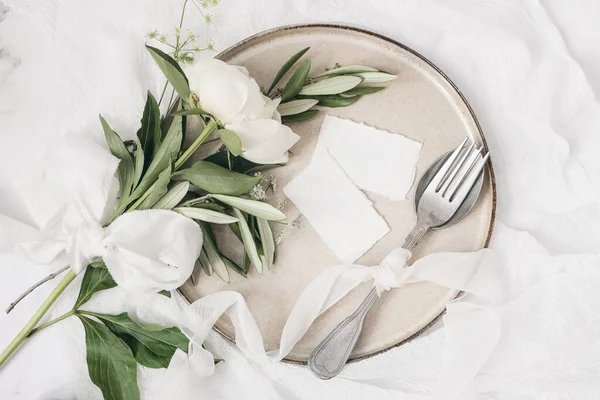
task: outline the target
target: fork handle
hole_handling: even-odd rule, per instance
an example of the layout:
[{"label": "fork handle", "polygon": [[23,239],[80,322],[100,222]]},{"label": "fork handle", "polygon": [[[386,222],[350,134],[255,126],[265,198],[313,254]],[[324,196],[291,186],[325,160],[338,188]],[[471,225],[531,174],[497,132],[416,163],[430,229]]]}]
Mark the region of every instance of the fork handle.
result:
[{"label": "fork handle", "polygon": [[[311,372],[320,379],[327,380],[338,375],[346,363],[361,333],[365,317],[379,297],[375,288],[373,288],[354,313],[345,319],[332,331],[328,334],[325,338],[313,351],[309,357],[307,364]],[[404,249],[410,250],[416,246],[429,228],[421,225],[416,225],[411,231],[407,237],[403,246]]]}]

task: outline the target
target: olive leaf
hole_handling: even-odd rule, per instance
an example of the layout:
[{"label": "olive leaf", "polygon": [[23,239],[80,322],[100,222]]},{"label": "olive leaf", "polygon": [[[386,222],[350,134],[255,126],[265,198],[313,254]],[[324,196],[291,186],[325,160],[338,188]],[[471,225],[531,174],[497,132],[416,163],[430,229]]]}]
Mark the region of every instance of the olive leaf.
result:
[{"label": "olive leaf", "polygon": [[154,204],[153,208],[158,209],[165,209],[169,210],[177,206],[185,196],[189,190],[190,183],[186,181],[182,181],[173,186],[159,201]]},{"label": "olive leaf", "polygon": [[283,65],[276,75],[271,85],[266,93],[268,95],[274,89],[277,84],[281,79],[298,60],[310,49],[310,47],[306,47],[294,55],[287,61]]},{"label": "olive leaf", "polygon": [[104,262],[97,262],[89,265],[86,269],[83,277],[78,296],[73,308],[77,309],[87,302],[95,293],[115,287],[117,285],[110,274]]},{"label": "olive leaf", "polygon": [[105,314],[85,311],[86,315],[91,315],[99,319],[108,329],[128,346],[137,362],[142,365],[149,368],[167,368],[177,348],[187,353],[189,344],[189,339],[182,333],[178,327],[168,327],[170,328],[144,326],[131,319],[126,312],[116,315]]},{"label": "olive leaf", "polygon": [[235,217],[239,218],[238,225],[245,251],[249,258],[251,262],[260,274],[264,273],[263,272],[263,264],[258,253],[256,244],[252,233],[245,218],[240,210],[233,208],[233,212]]},{"label": "olive leaf", "polygon": [[282,117],[292,115],[299,114],[308,110],[312,107],[318,103],[318,100],[312,99],[301,99],[297,100],[293,100],[288,102],[282,103],[277,107],[277,110]]},{"label": "olive leaf", "polygon": [[339,95],[330,95],[328,96],[310,96],[310,98],[315,99],[319,101],[318,105],[324,107],[336,108],[349,106],[359,100],[361,96],[343,97]]},{"label": "olive leaf", "polygon": [[194,185],[210,193],[232,195],[240,195],[248,192],[261,180],[261,176],[250,176],[234,172],[207,161],[198,161],[190,168],[181,170],[172,175],[172,179],[177,180],[186,180],[190,182]]},{"label": "olive leaf", "polygon": [[230,196],[217,194],[210,196],[221,202],[241,210],[249,214],[271,221],[277,221],[285,219],[285,214],[269,204],[264,202]]},{"label": "olive leaf", "polygon": [[358,65],[351,65],[349,66],[345,66],[332,69],[313,77],[313,79],[319,78],[327,76],[337,75],[352,74],[366,72],[377,72],[378,70],[374,68],[366,66]]},{"label": "olive leaf", "polygon": [[282,116],[282,123],[299,122],[311,119],[318,113],[318,110],[309,110],[299,114],[284,116]]},{"label": "olive leaf", "polygon": [[173,211],[177,212],[189,218],[201,221],[218,224],[229,224],[233,223],[238,222],[237,218],[230,216],[232,215],[225,214],[215,211],[208,209],[192,207],[178,207],[173,209]]},{"label": "olive leaf", "polygon": [[144,152],[143,148],[141,146],[137,146],[134,155],[134,177],[133,182],[132,191],[136,189],[136,188],[139,183],[144,171],[144,166],[145,161]]},{"label": "olive leaf", "polygon": [[240,266],[236,263],[221,253],[221,257],[226,266],[245,278],[247,278],[247,276],[248,268],[246,267],[245,269]]},{"label": "olive leaf", "polygon": [[375,93],[385,89],[385,87],[381,86],[373,86],[371,87],[356,87],[345,92],[339,94],[339,96],[346,97],[352,97],[360,95],[366,95]]},{"label": "olive leaf", "polygon": [[156,63],[175,90],[184,101],[188,101],[191,94],[187,77],[177,62],[170,56],[158,49],[151,46],[145,45]]},{"label": "olive leaf", "polygon": [[112,129],[104,118],[100,115],[100,120],[102,125],[106,141],[112,154],[120,160],[119,165],[117,170],[120,188],[119,193],[120,202],[124,202],[131,192],[135,176],[133,161],[130,154],[122,140],[116,132]]},{"label": "olive leaf", "polygon": [[311,60],[305,60],[296,70],[290,79],[285,86],[282,93],[281,100],[284,101],[294,97],[302,90],[310,72],[311,64]]},{"label": "olive leaf", "polygon": [[273,265],[274,260],[275,248],[275,244],[272,231],[268,222],[261,218],[256,218],[256,226],[257,226],[264,253],[263,262],[267,269],[271,269]]},{"label": "olive leaf", "polygon": [[130,348],[118,337],[102,324],[80,314],[77,314],[84,327],[86,344],[86,359],[88,367],[88,371],[91,381],[100,389],[105,400],[136,400],[140,398],[140,394],[137,382],[137,364]]},{"label": "olive leaf", "polygon": [[241,155],[243,152],[242,144],[240,139],[235,133],[229,130],[225,129],[218,129],[217,133],[224,144],[232,155],[237,156]]},{"label": "olive leaf", "polygon": [[229,272],[218,250],[214,234],[209,224],[205,223],[199,223],[204,236],[203,248],[206,254],[208,266],[210,264],[210,269],[216,273],[223,281],[228,282],[230,281]]},{"label": "olive leaf", "polygon": [[206,274],[210,276],[212,275],[213,269],[205,250],[203,246],[199,257],[199,261],[202,267]]},{"label": "olive leaf", "polygon": [[141,121],[141,126],[137,133],[141,146],[144,151],[144,157],[147,163],[149,163],[160,145],[162,136],[160,114],[160,110],[156,100],[148,90],[147,99],[144,109]]},{"label": "olive leaf", "polygon": [[170,181],[172,169],[170,162],[169,164],[159,175],[157,179],[147,191],[140,198],[141,201],[136,209],[142,210],[151,208],[166,194],[168,189],[168,185]]},{"label": "olive leaf", "polygon": [[200,115],[206,115],[210,114],[205,110],[201,108],[197,107],[196,108],[181,110],[176,111],[171,114],[171,115],[176,116],[181,116]]},{"label": "olive leaf", "polygon": [[336,76],[329,78],[304,86],[301,91],[297,94],[306,96],[331,95],[342,93],[355,87],[363,82],[363,78],[356,76],[344,75],[342,76]]},{"label": "olive leaf", "polygon": [[397,75],[381,72],[363,72],[354,74],[353,75],[363,79],[362,84],[366,84],[381,83],[393,80],[397,78]]}]

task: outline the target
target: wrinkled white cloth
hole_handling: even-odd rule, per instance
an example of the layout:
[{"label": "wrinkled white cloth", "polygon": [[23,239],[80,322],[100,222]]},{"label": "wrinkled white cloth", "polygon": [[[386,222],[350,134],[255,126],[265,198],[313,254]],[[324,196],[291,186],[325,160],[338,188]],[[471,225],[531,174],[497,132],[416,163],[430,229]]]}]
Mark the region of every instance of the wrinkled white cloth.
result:
[{"label": "wrinkled white cloth", "polygon": [[[171,398],[252,399],[302,399],[323,398],[434,399],[460,363],[460,354],[471,355],[469,336],[460,336],[464,332],[492,339],[493,324],[479,308],[495,311],[501,334],[491,355],[471,372],[472,378],[455,384],[462,400],[567,400],[595,399],[600,391],[600,290],[600,262],[596,251],[600,238],[600,158],[596,155],[600,144],[600,109],[596,94],[600,94],[600,59],[597,51],[599,6],[595,0],[455,0],[299,1],[289,2],[222,0],[222,10],[217,13],[216,47],[222,49],[257,32],[283,24],[313,22],[347,23],[384,34],[424,54],[449,75],[469,100],[485,132],[492,155],[498,186],[498,212],[491,248],[506,255],[506,301],[498,304],[472,294],[450,304],[441,324],[417,339],[373,358],[348,365],[339,378],[324,382],[316,379],[304,368],[287,364],[260,366],[247,360],[241,352],[212,331],[205,345],[225,359],[210,377],[197,380],[192,393],[168,393]],[[154,28],[167,32],[179,17],[181,2],[158,0],[61,1],[7,0],[0,7],[0,146],[0,209],[12,217],[22,216],[22,205],[45,191],[37,186],[25,200],[11,197],[13,181],[27,181],[21,166],[35,161],[49,149],[56,152],[55,138],[65,132],[98,131],[97,114],[101,111],[124,138],[133,138],[143,107],[147,88],[159,94],[164,81],[143,48],[143,34]],[[82,329],[77,320],[66,319],[26,345],[0,372],[0,398],[33,400],[48,392],[46,399],[99,399],[99,392],[86,377]],[[7,304],[35,280],[51,271],[6,255],[0,255],[3,288],[0,303]],[[108,296],[98,295],[89,306],[106,313],[137,309],[140,320],[170,323],[146,297],[135,298],[118,287]],[[45,286],[25,300],[11,315],[0,315],[0,346],[6,346],[52,288]],[[151,396],[165,371],[139,368],[144,396]],[[67,191],[74,170],[54,174],[50,168],[36,172]],[[72,306],[60,300],[53,312],[55,316]],[[185,21],[197,33],[203,33],[197,18]],[[0,234],[15,239],[24,232],[16,228]],[[47,204],[58,204],[60,199],[46,196]],[[456,349],[453,360],[446,349]]]}]

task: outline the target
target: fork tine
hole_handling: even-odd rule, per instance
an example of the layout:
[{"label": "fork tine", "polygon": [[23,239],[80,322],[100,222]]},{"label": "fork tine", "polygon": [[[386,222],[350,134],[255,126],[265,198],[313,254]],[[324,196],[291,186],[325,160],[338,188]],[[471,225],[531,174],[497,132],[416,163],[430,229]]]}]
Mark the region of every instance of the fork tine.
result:
[{"label": "fork tine", "polygon": [[481,158],[480,154],[482,149],[475,149],[473,145],[470,149],[470,153],[466,155],[464,161],[456,172],[454,179],[450,182],[448,184],[442,193],[442,197],[446,198],[450,198],[456,191],[464,179],[468,174],[470,170],[475,164],[477,160]]},{"label": "fork tine", "polygon": [[438,188],[442,181],[447,175],[461,151],[462,151],[469,138],[467,136],[461,143],[454,151],[448,159],[442,166],[435,175],[429,184],[427,189],[434,188],[435,192],[440,189]]},{"label": "fork tine", "polygon": [[440,186],[439,192],[441,192],[443,197],[445,197],[449,187],[456,181],[460,181],[461,175],[456,175],[463,170],[463,165],[471,165],[469,164],[465,164],[470,158],[472,152],[475,147],[475,143],[471,141],[471,143],[467,150],[462,153],[456,164],[454,169],[449,173],[447,178],[443,182]]},{"label": "fork tine", "polygon": [[482,171],[489,157],[489,152],[482,158],[477,158],[475,163],[469,170],[468,174],[464,176],[460,184],[457,188],[455,192],[451,194],[450,198],[450,202],[457,201],[462,202],[465,198],[474,184],[477,179],[479,175]]}]

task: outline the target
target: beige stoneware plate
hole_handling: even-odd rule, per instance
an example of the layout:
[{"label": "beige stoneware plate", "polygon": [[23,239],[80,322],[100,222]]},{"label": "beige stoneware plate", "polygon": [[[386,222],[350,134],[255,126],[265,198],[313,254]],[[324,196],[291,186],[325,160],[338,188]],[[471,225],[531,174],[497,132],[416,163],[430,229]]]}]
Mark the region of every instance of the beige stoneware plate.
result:
[{"label": "beige stoneware plate", "polygon": [[[326,113],[360,122],[406,136],[423,144],[417,169],[417,178],[440,156],[456,146],[466,135],[485,147],[485,139],[469,105],[457,89],[442,72],[418,53],[392,40],[370,32],[348,27],[328,25],[305,25],[280,28],[258,34],[237,44],[221,53],[218,58],[233,64],[245,66],[261,86],[268,86],[282,64],[292,55],[304,47],[312,47],[304,57],[312,60],[311,76],[337,64],[343,65],[362,64],[397,74],[399,78],[386,84],[386,90],[363,98],[348,108],[324,109],[316,119],[289,125],[302,139],[293,147],[289,165],[266,172],[276,177],[279,188],[283,187],[307,165],[316,144],[320,126]],[[275,268],[261,276],[252,270],[247,280],[232,272],[232,283],[226,284],[217,277],[202,275],[196,288],[189,281],[179,290],[189,302],[216,291],[235,290],[243,295],[261,330],[267,351],[278,347],[283,326],[299,294],[312,279],[326,268],[340,263],[307,222],[302,228],[289,231],[279,246]],[[427,283],[418,283],[386,293],[369,314],[351,359],[359,359],[379,353],[413,338],[430,326],[444,311],[446,303],[458,295],[457,291]],[[431,252],[448,251],[475,251],[486,246],[491,236],[495,209],[495,186],[493,172],[490,166],[478,201],[470,214],[461,222],[446,229],[430,232],[413,252],[413,261]],[[357,262],[364,265],[377,265],[392,248],[402,245],[416,219],[413,207],[415,184],[405,201],[391,201],[372,193],[366,193],[392,230]],[[286,359],[290,361],[305,363],[310,353],[326,334],[354,310],[368,292],[369,288],[364,284],[319,318]],[[222,252],[241,262],[242,245],[224,228],[216,231]],[[234,338],[233,328],[226,316],[217,321],[215,329],[228,339]],[[290,202],[285,211],[290,220],[299,214]],[[275,205],[284,196],[280,190],[268,200]],[[272,224],[276,236],[282,227]]]}]

